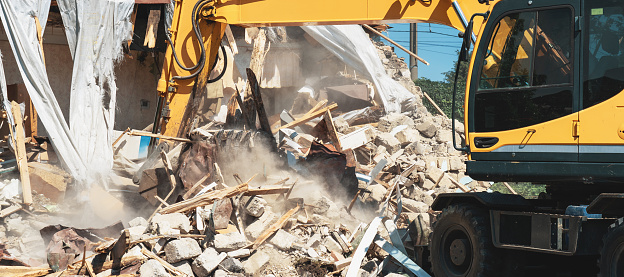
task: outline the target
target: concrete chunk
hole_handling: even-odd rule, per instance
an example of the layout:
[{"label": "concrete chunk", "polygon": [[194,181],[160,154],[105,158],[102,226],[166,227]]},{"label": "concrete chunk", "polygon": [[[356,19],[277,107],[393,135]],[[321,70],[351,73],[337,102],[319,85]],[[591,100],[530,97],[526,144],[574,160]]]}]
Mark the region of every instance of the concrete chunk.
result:
[{"label": "concrete chunk", "polygon": [[256,196],[244,196],[240,198],[240,203],[243,205],[245,213],[249,215],[254,217],[258,217],[262,216],[265,210],[265,207],[267,204],[266,200],[265,200],[260,197]]},{"label": "concrete chunk", "polygon": [[245,273],[254,275],[254,276],[260,273],[260,271],[264,269],[268,264],[270,260],[270,256],[262,251],[258,251],[247,260],[248,261],[243,262],[243,266]]},{"label": "concrete chunk", "polygon": [[397,113],[392,113],[380,118],[377,129],[382,132],[390,132],[396,127],[400,125],[406,125],[410,128],[414,126],[413,120],[409,117],[405,115]]},{"label": "concrete chunk", "polygon": [[141,226],[148,227],[148,223],[146,219],[142,217],[136,217],[128,222],[128,225],[131,227]]},{"label": "concrete chunk", "polygon": [[415,213],[425,213],[429,210],[429,206],[425,203],[411,199],[405,198],[403,198],[402,201],[405,208]]},{"label": "concrete chunk", "polygon": [[416,125],[416,128],[424,137],[431,138],[435,136],[437,132],[437,128],[433,123],[429,122],[423,122],[423,123]]},{"label": "concrete chunk", "polygon": [[429,167],[426,173],[426,177],[435,183],[437,183],[442,177],[444,173],[443,171],[436,167],[430,166]]},{"label": "concrete chunk", "polygon": [[264,230],[265,230],[272,224],[278,220],[278,216],[273,212],[265,211],[263,215],[251,224],[246,227],[245,231],[245,235],[252,240],[254,240],[261,235]]},{"label": "concrete chunk", "polygon": [[383,185],[377,184],[376,185],[372,185],[368,187],[368,191],[369,189],[371,192],[369,197],[375,201],[380,202],[384,200],[384,197],[387,192],[387,190]]},{"label": "concrete chunk", "polygon": [[165,268],[157,261],[152,259],[153,260],[149,260],[142,265],[141,266],[139,270],[141,276],[165,277],[170,277]]},{"label": "concrete chunk", "polygon": [[282,229],[279,229],[272,237],[268,242],[274,245],[279,249],[285,251],[286,251],[290,250],[295,242],[297,242],[297,237],[287,232]]},{"label": "concrete chunk", "polygon": [[217,267],[227,256],[225,252],[220,254],[213,248],[205,248],[207,249],[193,261],[192,266],[193,271],[197,276],[202,277],[206,277],[210,275]]},{"label": "concrete chunk", "polygon": [[183,238],[171,241],[164,248],[166,259],[169,263],[175,263],[187,259],[191,259],[198,256],[202,253],[201,249],[197,241],[193,239],[189,238]]},{"label": "concrete chunk", "polygon": [[405,146],[412,143],[419,142],[421,138],[420,133],[416,130],[411,128],[407,128],[398,132],[395,136],[401,144],[403,146]]},{"label": "concrete chunk", "polygon": [[238,232],[233,232],[225,234],[219,234],[215,235],[214,240],[214,246],[217,251],[222,252],[227,252],[237,250],[241,248],[247,246],[248,242],[244,235]]},{"label": "concrete chunk", "polygon": [[382,146],[384,146],[388,153],[392,155],[401,149],[401,144],[398,139],[391,134],[387,133],[378,133],[375,139],[375,144]]},{"label": "concrete chunk", "polygon": [[170,228],[179,230],[184,233],[188,233],[191,229],[190,221],[185,214],[179,213],[173,213],[169,214],[164,214],[166,215],[157,214],[153,217],[150,226],[150,230],[154,231],[159,229],[159,225],[166,223],[170,226]]},{"label": "concrete chunk", "polygon": [[248,249],[239,249],[237,250],[228,252],[227,255],[230,257],[234,258],[238,258],[247,257],[251,255],[251,251]]},{"label": "concrete chunk", "polygon": [[243,271],[243,267],[242,263],[238,259],[230,257],[226,257],[219,265],[218,268],[221,269],[225,270],[229,272],[241,272]]},{"label": "concrete chunk", "polygon": [[188,276],[194,276],[194,274],[192,270],[191,262],[189,260],[186,260],[175,263],[172,263],[172,264],[175,268]]}]

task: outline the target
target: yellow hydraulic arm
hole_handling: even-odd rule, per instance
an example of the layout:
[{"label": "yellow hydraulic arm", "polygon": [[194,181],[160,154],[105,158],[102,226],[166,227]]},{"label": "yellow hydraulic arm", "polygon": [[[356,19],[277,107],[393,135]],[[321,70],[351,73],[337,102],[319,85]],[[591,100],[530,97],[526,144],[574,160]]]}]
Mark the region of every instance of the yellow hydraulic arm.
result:
[{"label": "yellow hydraulic arm", "polygon": [[[182,136],[187,130],[191,116],[190,99],[195,91],[201,91],[209,81],[208,76],[219,51],[219,47],[227,24],[243,26],[289,26],[343,24],[363,24],[403,22],[422,22],[443,24],[463,31],[471,14],[486,12],[491,6],[479,3],[486,0],[465,0],[461,1],[447,0],[332,0],[303,1],[299,0],[228,0],[224,1],[206,0],[175,0],[176,6],[170,32],[169,44],[157,88],[160,98],[153,132],[171,136]],[[479,28],[481,24],[476,24],[475,31]]]}]

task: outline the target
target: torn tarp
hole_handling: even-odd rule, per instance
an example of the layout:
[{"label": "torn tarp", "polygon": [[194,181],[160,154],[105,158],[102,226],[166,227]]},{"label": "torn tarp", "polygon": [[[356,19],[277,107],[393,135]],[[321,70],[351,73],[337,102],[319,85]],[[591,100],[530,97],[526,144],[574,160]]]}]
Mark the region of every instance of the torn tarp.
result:
[{"label": "torn tarp", "polygon": [[[22,1],[0,0],[0,16],[9,42],[15,57],[19,71],[32,101],[54,147],[60,158],[64,163],[71,174],[78,179],[84,178],[86,170],[85,165],[75,146],[74,142],[61,110],[50,86],[43,58],[43,54],[37,36],[36,15],[44,30],[50,5],[50,0],[28,1]],[[10,107],[5,106],[6,110],[10,111]]]},{"label": "torn tarp", "polygon": [[114,63],[122,57],[122,42],[131,39],[132,26],[130,18],[134,5],[134,0],[64,0],[64,4],[59,6],[65,26],[76,26],[76,33],[70,33],[70,29],[66,30],[68,41],[75,36],[74,63],[70,99],[69,125],[72,133],[75,138],[75,145],[87,167],[87,182],[91,183],[102,179],[109,174],[113,164],[112,135],[115,119],[116,95],[117,88],[114,73]]},{"label": "torn tarp", "polygon": [[371,80],[375,86],[386,113],[397,112],[402,112],[402,107],[409,106],[414,106],[408,103],[415,101],[415,96],[404,87],[387,75],[375,48],[367,35],[359,25],[329,25],[325,26],[302,26],[303,30],[348,65],[356,70]]}]

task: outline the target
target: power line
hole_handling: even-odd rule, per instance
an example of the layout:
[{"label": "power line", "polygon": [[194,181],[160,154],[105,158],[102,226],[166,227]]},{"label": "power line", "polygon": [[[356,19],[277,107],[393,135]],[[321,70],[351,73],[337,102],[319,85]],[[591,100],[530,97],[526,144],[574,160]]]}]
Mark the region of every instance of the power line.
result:
[{"label": "power line", "polygon": [[[457,35],[448,34],[439,32],[431,31],[415,31],[418,33],[424,33],[435,34],[452,37],[459,38],[459,36]],[[387,32],[395,32],[404,33],[408,33],[411,31],[395,30],[387,30]]]}]

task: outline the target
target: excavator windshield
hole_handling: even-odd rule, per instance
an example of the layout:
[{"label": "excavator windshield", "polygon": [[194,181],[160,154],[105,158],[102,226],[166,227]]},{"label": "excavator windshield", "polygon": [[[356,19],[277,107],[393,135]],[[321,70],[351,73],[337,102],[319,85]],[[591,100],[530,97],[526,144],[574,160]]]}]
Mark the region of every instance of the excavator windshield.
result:
[{"label": "excavator windshield", "polygon": [[599,103],[612,97],[624,90],[624,0],[618,0],[616,1],[594,1],[586,2],[587,10],[586,9],[588,31],[584,38],[586,46],[584,56],[587,70],[584,73],[584,78],[583,109]]}]

